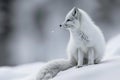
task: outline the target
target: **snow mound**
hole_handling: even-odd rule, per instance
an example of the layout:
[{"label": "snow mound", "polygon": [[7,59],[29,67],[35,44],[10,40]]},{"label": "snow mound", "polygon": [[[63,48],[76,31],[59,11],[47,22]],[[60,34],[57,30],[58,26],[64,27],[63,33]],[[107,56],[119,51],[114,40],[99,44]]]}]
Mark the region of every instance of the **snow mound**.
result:
[{"label": "snow mound", "polygon": [[[50,80],[120,80],[120,75],[119,77],[120,71],[120,57],[113,57],[115,58],[111,58],[107,60],[103,61],[100,64],[85,66],[81,68],[78,68],[74,67],[65,71],[60,71],[62,72],[58,73],[58,75],[54,78]],[[0,80],[35,80],[36,75],[38,72],[40,68],[43,64],[44,63],[34,63],[36,64],[31,64],[22,66],[14,67],[4,67],[0,68]]]},{"label": "snow mound", "polygon": [[72,68],[68,70],[61,72],[53,79],[50,80],[120,80],[120,75],[119,77],[120,71],[120,56],[118,59],[118,57],[116,58],[112,58],[108,60],[104,61],[103,60],[100,64],[85,66],[81,68]]},{"label": "snow mound", "polygon": [[120,56],[120,35],[117,36],[109,40],[106,47],[106,50],[104,59],[105,59],[116,56]]}]

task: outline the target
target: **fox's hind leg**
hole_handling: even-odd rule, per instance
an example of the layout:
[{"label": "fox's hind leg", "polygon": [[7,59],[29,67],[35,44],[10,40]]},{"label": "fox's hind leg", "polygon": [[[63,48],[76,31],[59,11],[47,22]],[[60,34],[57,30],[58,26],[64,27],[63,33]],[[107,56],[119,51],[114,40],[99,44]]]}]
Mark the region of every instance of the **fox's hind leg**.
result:
[{"label": "fox's hind leg", "polygon": [[101,59],[98,58],[94,60],[95,65],[96,64],[100,63]]},{"label": "fox's hind leg", "polygon": [[93,47],[89,47],[88,50],[88,65],[90,65],[94,64],[94,48]]}]

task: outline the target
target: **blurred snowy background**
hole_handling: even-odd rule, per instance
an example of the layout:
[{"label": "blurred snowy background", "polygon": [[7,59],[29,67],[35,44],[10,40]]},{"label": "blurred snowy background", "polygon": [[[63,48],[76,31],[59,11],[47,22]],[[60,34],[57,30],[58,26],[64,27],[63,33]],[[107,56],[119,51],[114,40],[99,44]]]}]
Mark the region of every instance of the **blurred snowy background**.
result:
[{"label": "blurred snowy background", "polygon": [[75,6],[84,10],[89,14],[94,21],[102,30],[105,36],[107,42],[111,37],[112,37],[120,33],[120,0],[0,0],[0,66],[7,65],[16,65],[28,63],[51,60],[59,58],[66,58],[66,47],[69,39],[69,35],[68,31],[67,31],[60,29],[58,25],[63,21],[65,17],[69,10],[70,10]]}]

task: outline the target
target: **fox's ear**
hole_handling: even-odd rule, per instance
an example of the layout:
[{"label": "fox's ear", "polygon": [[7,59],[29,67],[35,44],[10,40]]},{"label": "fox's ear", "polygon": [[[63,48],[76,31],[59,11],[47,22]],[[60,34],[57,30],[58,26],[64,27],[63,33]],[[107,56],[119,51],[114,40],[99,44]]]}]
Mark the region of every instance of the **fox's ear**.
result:
[{"label": "fox's ear", "polygon": [[74,7],[73,8],[72,15],[76,18],[80,17],[79,16],[79,12],[78,8]]}]

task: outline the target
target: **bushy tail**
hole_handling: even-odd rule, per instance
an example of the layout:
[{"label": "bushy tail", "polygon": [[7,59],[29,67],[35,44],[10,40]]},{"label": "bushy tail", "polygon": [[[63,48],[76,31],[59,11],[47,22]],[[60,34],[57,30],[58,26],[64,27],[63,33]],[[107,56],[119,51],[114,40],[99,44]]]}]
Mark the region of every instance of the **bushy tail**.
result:
[{"label": "bushy tail", "polygon": [[73,61],[62,59],[58,60],[51,61],[46,64],[41,68],[36,80],[47,80],[51,78],[52,78],[57,75],[58,72],[63,71],[76,65],[74,64],[76,63],[71,62]]}]

